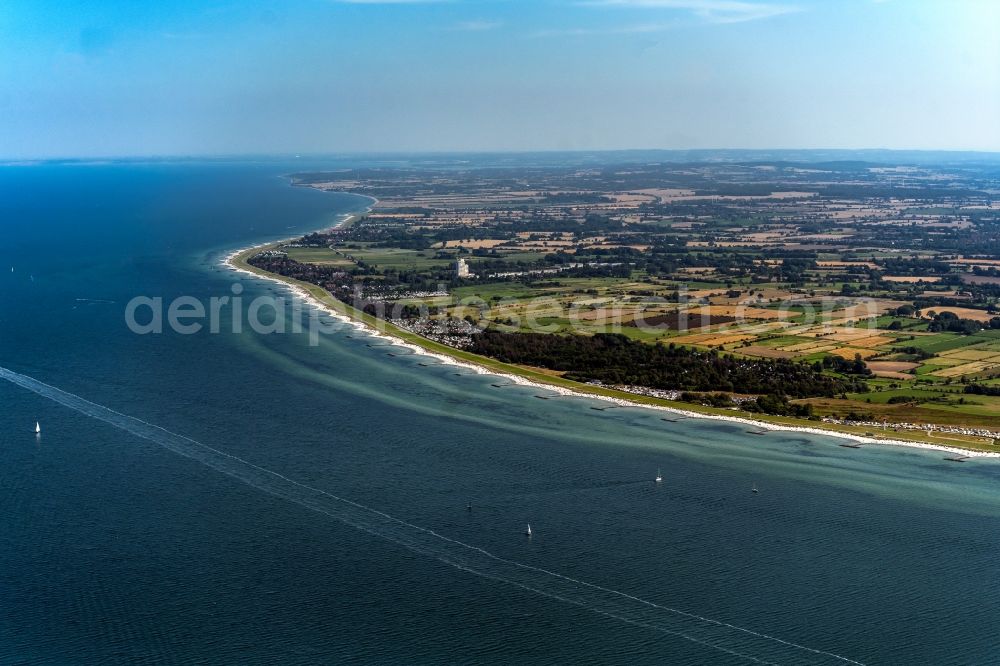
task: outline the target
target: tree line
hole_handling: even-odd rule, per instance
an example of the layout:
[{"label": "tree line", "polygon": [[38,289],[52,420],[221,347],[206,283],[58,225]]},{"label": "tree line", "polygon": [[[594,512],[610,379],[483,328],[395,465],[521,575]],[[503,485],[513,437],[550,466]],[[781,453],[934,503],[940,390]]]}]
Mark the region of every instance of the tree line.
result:
[{"label": "tree line", "polygon": [[836,376],[823,371],[822,365],[809,364],[782,359],[746,359],[711,351],[702,351],[664,343],[649,344],[633,340],[621,334],[598,334],[590,336],[520,333],[487,330],[474,336],[469,351],[510,363],[522,364],[563,371],[568,379],[620,385],[633,385],[666,390],[727,392],[794,397],[832,397],[843,393],[865,391],[867,386],[860,379]]}]

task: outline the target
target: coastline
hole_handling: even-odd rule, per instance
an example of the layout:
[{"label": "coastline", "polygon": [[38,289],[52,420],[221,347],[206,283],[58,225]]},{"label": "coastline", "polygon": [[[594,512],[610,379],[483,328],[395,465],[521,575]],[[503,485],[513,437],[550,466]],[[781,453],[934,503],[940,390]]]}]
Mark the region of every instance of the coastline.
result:
[{"label": "coastline", "polygon": [[[444,346],[357,311],[352,307],[335,299],[320,287],[257,269],[246,262],[254,254],[298,237],[263,243],[234,250],[223,257],[221,264],[234,272],[277,283],[287,287],[294,295],[334,318],[371,336],[454,367],[463,368],[479,374],[496,376],[516,384],[553,392],[561,396],[590,398],[608,402],[617,407],[633,407],[653,409],[679,417],[723,421],[764,430],[793,432],[844,439],[856,445],[879,445],[903,447],[949,454],[957,458],[1000,458],[1000,452],[910,440],[868,436],[832,427],[813,427],[709,411],[699,411],[668,405],[666,400],[641,396],[603,387],[567,386],[568,381],[546,375]],[[342,221],[323,230],[344,226],[370,211],[371,206],[365,212],[346,214]],[[377,200],[369,196],[373,207]]]}]

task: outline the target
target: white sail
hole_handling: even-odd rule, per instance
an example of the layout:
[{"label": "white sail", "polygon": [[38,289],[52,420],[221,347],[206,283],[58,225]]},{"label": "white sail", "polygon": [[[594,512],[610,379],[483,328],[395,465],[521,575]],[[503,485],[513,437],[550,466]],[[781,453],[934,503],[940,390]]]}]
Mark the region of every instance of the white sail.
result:
[{"label": "white sail", "polygon": [[656,483],[661,483],[662,481],[662,477],[660,469],[658,468],[655,480]]},{"label": "white sail", "polygon": [[532,535],[532,531],[529,523],[527,526],[527,528],[525,534],[530,537]]},{"label": "white sail", "polygon": [[39,434],[41,432],[40,423],[36,421],[35,432],[37,434]]}]

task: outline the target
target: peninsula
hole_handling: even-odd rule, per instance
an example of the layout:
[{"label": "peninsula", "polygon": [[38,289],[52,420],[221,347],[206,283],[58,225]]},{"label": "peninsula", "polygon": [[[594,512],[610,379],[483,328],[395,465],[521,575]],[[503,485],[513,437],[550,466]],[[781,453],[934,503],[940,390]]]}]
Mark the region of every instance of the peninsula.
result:
[{"label": "peninsula", "polygon": [[639,161],[563,166],[419,166],[294,174],[295,185],[370,195],[374,207],[337,228],[238,253],[230,261],[235,267],[289,282],[333,310],[428,352],[549,387],[694,414],[849,435],[857,439],[999,453],[1000,421],[1000,249],[998,245],[998,165],[993,162],[890,156],[869,160],[820,161],[808,154],[796,160],[726,158],[691,162]]}]

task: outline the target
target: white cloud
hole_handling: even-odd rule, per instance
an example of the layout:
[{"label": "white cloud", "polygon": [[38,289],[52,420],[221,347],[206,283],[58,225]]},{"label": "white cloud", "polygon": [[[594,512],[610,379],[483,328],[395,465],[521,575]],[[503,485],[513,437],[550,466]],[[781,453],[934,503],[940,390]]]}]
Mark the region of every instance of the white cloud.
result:
[{"label": "white cloud", "polygon": [[610,35],[656,33],[677,27],[677,23],[642,23],[630,25],[614,26],[600,28],[561,28],[542,30],[531,33],[530,37],[577,36]]},{"label": "white cloud", "polygon": [[733,23],[757,20],[798,11],[799,7],[783,4],[750,2],[745,0],[588,0],[580,4],[600,6],[633,8],[666,9],[688,11],[705,20],[714,23]]}]

